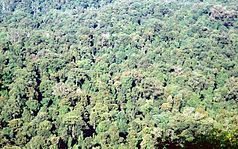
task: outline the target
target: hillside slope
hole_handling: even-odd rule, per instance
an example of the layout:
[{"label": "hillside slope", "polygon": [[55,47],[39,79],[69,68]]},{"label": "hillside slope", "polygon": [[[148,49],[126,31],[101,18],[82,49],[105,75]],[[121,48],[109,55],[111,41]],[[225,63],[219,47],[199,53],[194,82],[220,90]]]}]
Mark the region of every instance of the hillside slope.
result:
[{"label": "hillside slope", "polygon": [[173,0],[72,0],[0,0],[0,139],[0,148],[93,148],[199,148],[238,148],[238,20],[238,6],[235,0],[222,0],[210,1],[186,0],[181,1]]}]

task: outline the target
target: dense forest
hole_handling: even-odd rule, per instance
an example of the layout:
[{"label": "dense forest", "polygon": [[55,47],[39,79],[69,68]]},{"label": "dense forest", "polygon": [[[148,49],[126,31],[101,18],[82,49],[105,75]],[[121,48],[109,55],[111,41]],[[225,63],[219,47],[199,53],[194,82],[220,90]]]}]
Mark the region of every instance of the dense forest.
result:
[{"label": "dense forest", "polygon": [[11,149],[69,149],[104,149],[108,148],[119,149],[188,148],[203,148],[207,149],[216,148],[238,148],[238,4],[236,0],[76,0],[0,0],[0,148]]}]

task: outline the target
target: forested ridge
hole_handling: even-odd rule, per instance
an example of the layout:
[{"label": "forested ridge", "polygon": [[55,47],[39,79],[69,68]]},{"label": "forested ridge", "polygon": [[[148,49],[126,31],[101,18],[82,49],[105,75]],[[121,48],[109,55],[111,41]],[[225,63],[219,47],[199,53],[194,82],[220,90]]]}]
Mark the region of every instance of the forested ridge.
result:
[{"label": "forested ridge", "polygon": [[78,149],[92,148],[97,149],[113,148],[117,149],[190,148],[208,149],[213,148],[238,148],[238,5],[236,0],[0,0],[0,148],[11,149],[46,149],[65,149],[69,148]]}]

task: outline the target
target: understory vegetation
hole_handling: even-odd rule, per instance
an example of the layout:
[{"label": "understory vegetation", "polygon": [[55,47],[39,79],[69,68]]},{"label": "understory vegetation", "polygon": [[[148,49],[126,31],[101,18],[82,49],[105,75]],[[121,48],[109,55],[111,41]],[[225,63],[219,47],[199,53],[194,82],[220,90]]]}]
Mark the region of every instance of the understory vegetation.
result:
[{"label": "understory vegetation", "polygon": [[86,149],[84,148],[102,149],[109,148],[122,149],[185,148],[238,148],[238,5],[236,0],[73,0],[0,0],[0,148],[11,149],[37,149],[46,148],[55,149],[59,148]]}]

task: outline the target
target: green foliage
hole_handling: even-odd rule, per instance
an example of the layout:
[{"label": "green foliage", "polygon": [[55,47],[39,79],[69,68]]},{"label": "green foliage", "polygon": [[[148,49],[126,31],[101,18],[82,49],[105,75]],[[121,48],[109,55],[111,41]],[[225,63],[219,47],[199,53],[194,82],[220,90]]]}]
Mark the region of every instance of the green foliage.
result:
[{"label": "green foliage", "polygon": [[165,0],[130,0],[126,1],[114,0],[56,0],[52,1],[42,0],[0,0],[0,128],[0,148],[49,148],[53,149],[60,148],[170,148],[237,148],[238,136],[237,116],[238,78],[238,31],[238,17],[236,0],[208,0],[204,1],[192,0],[181,1]]}]

